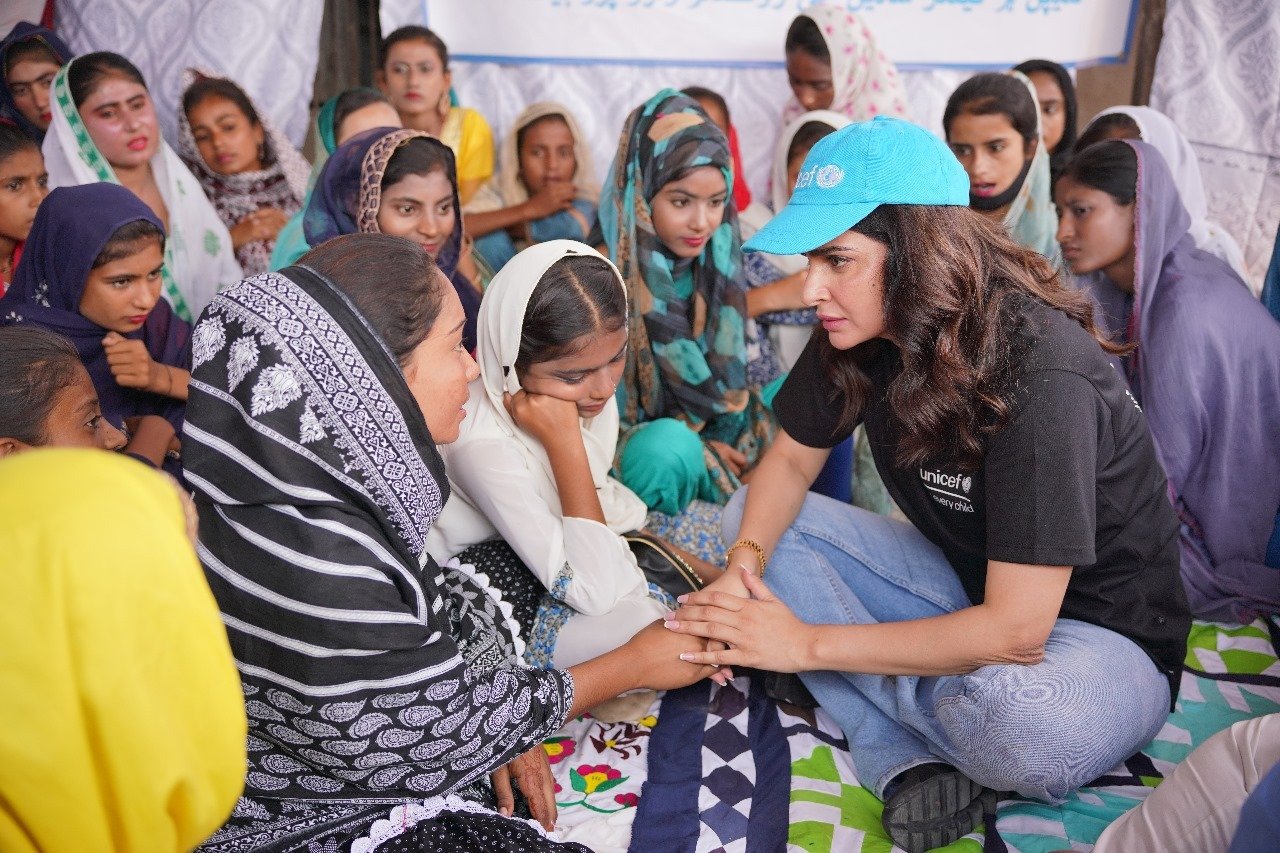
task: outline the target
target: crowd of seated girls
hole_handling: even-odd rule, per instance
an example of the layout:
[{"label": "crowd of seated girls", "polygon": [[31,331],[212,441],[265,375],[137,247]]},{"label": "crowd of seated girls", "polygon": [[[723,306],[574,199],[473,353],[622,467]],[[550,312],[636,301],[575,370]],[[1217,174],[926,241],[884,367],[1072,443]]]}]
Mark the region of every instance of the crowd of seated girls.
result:
[{"label": "crowd of seated girls", "polygon": [[[793,97],[781,108],[765,200],[751,196],[727,100],[705,87],[663,88],[630,111],[602,186],[578,120],[562,102],[529,104],[497,144],[483,115],[457,101],[445,41],[426,27],[401,27],[381,43],[374,88],[348,89],[325,102],[316,117],[311,164],[232,77],[194,66],[184,73],[176,150],[163,138],[147,83],[129,58],[108,51],[76,56],[48,29],[20,23],[0,46],[0,470],[31,477],[112,476],[148,507],[156,487],[133,469],[27,449],[80,447],[123,453],[174,478],[199,529],[198,553],[225,623],[247,702],[217,709],[226,731],[248,730],[249,772],[233,816],[224,780],[191,818],[161,817],[178,847],[249,851],[271,832],[282,850],[350,844],[404,802],[448,796],[456,810],[400,818],[411,849],[441,849],[482,832],[495,849],[553,849],[539,742],[583,710],[623,720],[650,706],[655,691],[724,673],[676,657],[707,643],[660,629],[677,596],[723,577],[722,510],[786,431],[773,410],[774,396],[823,331],[806,286],[809,257],[742,249],[812,179],[805,162],[819,142],[877,116],[911,117],[901,79],[862,19],[834,5],[815,5],[793,21],[782,45]],[[1239,246],[1208,214],[1195,153],[1171,120],[1149,107],[1109,108],[1078,132],[1073,76],[1057,63],[1033,59],[1003,73],[974,74],[949,97],[941,137],[968,179],[968,205],[1090,297],[1128,391],[1142,408],[1178,519],[1182,578],[1195,616],[1234,621],[1280,612],[1280,452],[1272,419],[1280,404],[1280,325],[1247,289]],[[898,516],[861,426],[828,455],[810,490],[844,504]],[[511,822],[513,782],[532,821]],[[433,725],[460,712],[470,721],[461,731]],[[652,554],[678,569],[676,582],[654,570]],[[172,535],[156,528],[157,556],[173,550]]]}]

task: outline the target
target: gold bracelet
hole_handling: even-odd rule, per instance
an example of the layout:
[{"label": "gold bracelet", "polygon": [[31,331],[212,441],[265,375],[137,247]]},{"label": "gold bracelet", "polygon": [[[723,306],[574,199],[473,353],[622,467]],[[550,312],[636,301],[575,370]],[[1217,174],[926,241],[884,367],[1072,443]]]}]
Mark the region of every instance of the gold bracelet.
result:
[{"label": "gold bracelet", "polygon": [[739,547],[747,547],[753,551],[759,560],[760,568],[759,578],[763,579],[767,565],[767,556],[762,546],[753,540],[745,538],[740,538],[731,545],[727,553],[730,554]]}]

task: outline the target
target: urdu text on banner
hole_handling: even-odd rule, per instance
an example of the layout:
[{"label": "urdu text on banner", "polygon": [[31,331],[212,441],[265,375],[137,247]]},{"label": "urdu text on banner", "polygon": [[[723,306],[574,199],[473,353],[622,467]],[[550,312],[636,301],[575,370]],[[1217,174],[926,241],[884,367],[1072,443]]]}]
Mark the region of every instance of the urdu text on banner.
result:
[{"label": "urdu text on banner", "polygon": [[[809,0],[421,0],[427,25],[447,35],[451,55],[475,62],[601,63],[779,67],[783,64],[782,45],[789,22],[813,2]],[[1127,53],[1137,7],[1137,0],[846,0],[837,4],[858,15],[874,32],[881,49],[902,68],[1006,68],[1033,55],[1074,66],[1122,60]]]}]

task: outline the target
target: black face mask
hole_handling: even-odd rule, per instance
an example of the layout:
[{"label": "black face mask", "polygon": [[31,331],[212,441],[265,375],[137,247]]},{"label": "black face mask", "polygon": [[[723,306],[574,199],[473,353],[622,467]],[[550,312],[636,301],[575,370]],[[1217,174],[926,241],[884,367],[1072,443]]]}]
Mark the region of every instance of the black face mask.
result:
[{"label": "black face mask", "polygon": [[1027,177],[1034,158],[1027,158],[1021,171],[1010,187],[1003,192],[993,196],[981,197],[970,194],[970,207],[975,210],[986,212],[996,210],[1011,203],[1023,185]]}]

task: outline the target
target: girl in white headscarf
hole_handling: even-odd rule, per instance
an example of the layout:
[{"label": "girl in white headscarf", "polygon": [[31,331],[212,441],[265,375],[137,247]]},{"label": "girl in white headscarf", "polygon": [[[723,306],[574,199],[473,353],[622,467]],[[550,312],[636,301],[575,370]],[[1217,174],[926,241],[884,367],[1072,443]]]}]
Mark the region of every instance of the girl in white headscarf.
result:
[{"label": "girl in white headscarf", "polygon": [[596,221],[599,190],[587,141],[571,112],[562,104],[546,101],[530,105],[517,117],[500,149],[498,172],[465,207],[467,235],[475,239],[477,249],[496,273],[520,250],[532,244],[555,239],[586,239]]},{"label": "girl in white headscarf", "polygon": [[[513,258],[491,282],[480,309],[476,342],[481,379],[473,383],[460,438],[441,452],[445,454],[453,495],[430,535],[427,549],[439,560],[463,553],[503,588],[503,596],[532,620],[525,659],[538,666],[567,667],[619,646],[666,611],[671,597],[649,586],[623,534],[644,527],[647,511],[644,502],[609,474],[618,440],[619,418],[614,392],[625,362],[628,341],[626,295],[617,267],[587,245],[558,239],[532,246]],[[528,574],[491,553],[477,553],[473,547],[501,539],[528,569]],[[519,575],[536,577],[534,604],[521,605],[528,596]]]},{"label": "girl in white headscarf", "polygon": [[[808,259],[800,255],[787,256],[756,252],[743,254],[750,288],[747,298],[747,311],[767,332],[784,370],[789,370],[808,341],[817,318],[814,310],[805,305],[801,292]],[[845,115],[828,110],[817,110],[799,115],[786,125],[775,147],[769,185],[772,211],[780,211],[790,198],[800,167],[809,151],[819,139],[852,123]],[[743,240],[748,239],[765,224],[744,216],[740,218]]]},{"label": "girl in white headscarf", "polygon": [[1196,154],[1190,143],[1170,118],[1159,111],[1146,106],[1116,106],[1105,109],[1092,119],[1074,146],[1077,153],[1097,142],[1110,138],[1141,139],[1156,148],[1169,167],[1180,197],[1191,219],[1190,233],[1197,247],[1226,261],[1256,294],[1257,288],[1247,274],[1242,251],[1234,238],[1220,225],[1208,219],[1208,207],[1203,181]]}]

